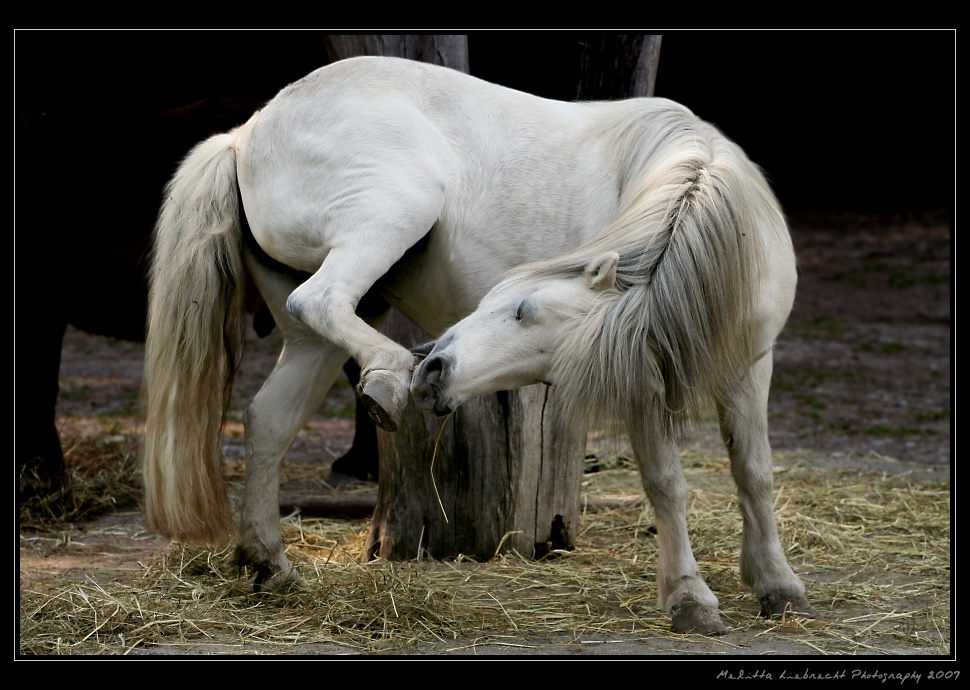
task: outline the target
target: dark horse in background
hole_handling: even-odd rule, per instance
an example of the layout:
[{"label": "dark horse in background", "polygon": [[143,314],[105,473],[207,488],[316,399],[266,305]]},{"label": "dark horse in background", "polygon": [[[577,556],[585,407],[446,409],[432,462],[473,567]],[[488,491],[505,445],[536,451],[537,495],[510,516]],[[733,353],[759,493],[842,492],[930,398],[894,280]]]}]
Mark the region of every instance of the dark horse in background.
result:
[{"label": "dark horse in background", "polygon": [[[85,108],[48,108],[18,104],[16,134],[15,323],[15,448],[19,498],[55,493],[65,487],[65,461],[55,419],[63,338],[68,324],[89,334],[143,343],[146,325],[148,254],[163,187],[189,148],[212,133],[243,123],[262,103],[237,99],[215,98],[164,111],[135,112],[123,107],[102,108],[97,114]],[[333,464],[332,472],[364,479],[377,477],[376,429],[360,405],[353,447]],[[250,304],[255,332],[263,338],[276,326],[260,299]],[[359,378],[359,370],[351,360],[345,371],[353,386]]]}]

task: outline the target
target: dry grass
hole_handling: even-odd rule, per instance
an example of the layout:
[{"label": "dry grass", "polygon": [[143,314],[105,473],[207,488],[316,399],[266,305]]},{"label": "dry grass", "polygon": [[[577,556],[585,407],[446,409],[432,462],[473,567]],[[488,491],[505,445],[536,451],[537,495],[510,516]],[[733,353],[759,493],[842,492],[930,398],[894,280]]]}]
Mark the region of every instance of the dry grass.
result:
[{"label": "dry grass", "polygon": [[18,478],[22,489],[31,485],[41,490],[26,500],[18,502],[18,519],[20,528],[37,531],[55,530],[64,523],[75,523],[117,509],[138,505],[142,495],[139,469],[134,448],[134,442],[130,436],[97,434],[86,436],[76,435],[66,443],[64,454],[69,480],[56,490],[51,491],[43,489],[46,483],[35,476],[22,476]]},{"label": "dry grass", "polygon": [[[285,518],[283,529],[290,559],[301,567],[304,580],[299,590],[284,594],[253,594],[248,574],[237,571],[231,553],[214,553],[171,545],[134,567],[38,580],[20,586],[19,653],[24,655],[249,654],[475,654],[491,648],[510,654],[540,644],[572,654],[585,645],[610,642],[686,644],[697,637],[671,633],[669,620],[656,609],[656,551],[650,512],[639,500],[637,472],[621,458],[585,476],[582,523],[574,538],[577,548],[539,562],[511,553],[482,564],[459,558],[453,561],[358,562],[369,521]],[[693,546],[707,581],[720,599],[722,616],[732,632],[703,642],[730,655],[733,647],[770,639],[811,655],[950,654],[950,486],[944,482],[919,482],[900,477],[833,472],[778,458],[776,512],[790,562],[804,579],[821,618],[761,619],[754,598],[739,582],[737,568],[741,523],[725,459],[683,454],[691,494],[689,521]],[[52,522],[44,527],[50,534],[67,527]],[[117,457],[113,476],[104,467],[94,475],[117,477]],[[36,507],[31,526],[41,527]]]}]

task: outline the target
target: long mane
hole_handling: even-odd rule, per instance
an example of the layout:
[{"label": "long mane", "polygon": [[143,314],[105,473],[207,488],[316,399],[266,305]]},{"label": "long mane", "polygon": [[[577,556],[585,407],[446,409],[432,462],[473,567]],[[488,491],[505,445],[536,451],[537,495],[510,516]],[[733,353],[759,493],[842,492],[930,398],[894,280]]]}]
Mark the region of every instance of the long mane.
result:
[{"label": "long mane", "polygon": [[663,432],[678,433],[729,386],[735,386],[759,353],[753,319],[765,257],[764,233],[785,232],[784,216],[761,172],[734,143],[684,109],[670,108],[655,116],[634,118],[625,124],[615,142],[618,151],[627,151],[628,176],[620,195],[620,213],[593,241],[563,256],[523,267],[515,274],[533,277],[577,274],[593,258],[609,250],[620,253],[616,288],[603,293],[590,313],[569,334],[558,350],[554,377],[562,391],[566,415],[575,420],[621,421],[630,414],[657,419]]}]

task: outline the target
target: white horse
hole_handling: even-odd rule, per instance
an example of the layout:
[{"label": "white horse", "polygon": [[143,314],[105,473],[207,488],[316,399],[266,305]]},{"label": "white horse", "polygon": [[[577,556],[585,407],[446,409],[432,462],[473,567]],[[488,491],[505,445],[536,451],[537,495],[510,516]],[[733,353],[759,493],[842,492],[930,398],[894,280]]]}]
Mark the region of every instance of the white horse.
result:
[{"label": "white horse", "polygon": [[[710,389],[718,394],[741,495],[746,529],[743,572],[769,611],[777,613],[788,603],[809,612],[802,585],[784,560],[771,509],[771,466],[765,431],[765,399],[772,360],[764,355],[791,306],[795,277],[792,251],[781,213],[757,170],[736,147],[682,106],[660,98],[581,104],[552,101],[493,85],[453,70],[400,59],[369,57],[334,62],[284,89],[241,127],[202,142],[188,155],[170,183],[156,227],[146,348],[144,466],[147,518],[151,530],[183,543],[221,546],[237,540],[240,563],[254,568],[256,589],[282,588],[299,579],[284,553],[278,514],[279,465],[300,428],[319,406],[348,356],[363,370],[358,392],[379,424],[393,431],[408,399],[416,357],[375,330],[391,304],[435,336],[473,311],[504,273],[523,262],[551,259],[594,241],[602,258],[583,276],[593,291],[620,304],[627,295],[643,294],[645,309],[616,314],[625,320],[602,333],[638,328],[644,340],[628,352],[609,352],[631,388],[643,386],[629,401],[639,407],[633,432],[644,467],[645,487],[661,514],[663,605],[674,613],[679,629],[719,630],[715,598],[703,584],[685,536],[683,487],[667,428]],[[250,281],[266,301],[285,338],[280,360],[246,411],[246,479],[238,530],[223,486],[220,432],[236,365],[242,299]],[[421,369],[415,392],[442,412],[461,400],[444,395],[448,371],[434,372],[461,340],[448,335]],[[499,381],[492,375],[476,384],[479,391],[555,377],[543,362],[560,349],[542,339],[541,353]],[[523,320],[552,318],[535,298],[517,314]],[[641,237],[638,254],[620,240],[615,227]],[[560,304],[567,315],[590,312],[588,300]],[[557,284],[585,297],[576,280],[560,279]],[[479,348],[470,361],[502,360]],[[592,388],[597,400],[612,399],[612,390]],[[736,386],[746,365],[751,386]],[[620,272],[614,281],[614,257],[619,252]],[[575,371],[561,382],[578,386]]]}]

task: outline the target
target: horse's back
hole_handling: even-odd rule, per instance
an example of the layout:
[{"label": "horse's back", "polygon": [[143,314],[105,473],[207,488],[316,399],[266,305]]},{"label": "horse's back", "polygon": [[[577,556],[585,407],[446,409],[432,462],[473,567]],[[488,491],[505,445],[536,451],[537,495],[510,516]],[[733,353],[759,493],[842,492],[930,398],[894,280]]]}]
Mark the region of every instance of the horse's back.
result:
[{"label": "horse's back", "polygon": [[[710,134],[687,108],[659,97],[597,103],[570,103],[549,100],[493,84],[448,68],[398,58],[360,57],[328,64],[285,88],[246,124],[237,143],[240,185],[246,214],[257,242],[270,256],[293,267],[313,274],[334,247],[356,244],[366,246],[394,241],[404,226],[424,223],[427,227],[411,228],[410,238],[432,232],[417,251],[408,252],[385,277],[383,286],[392,303],[434,333],[468,312],[505,271],[521,263],[549,258],[591,239],[613,222],[645,167],[662,165],[668,140]],[[784,254],[783,243],[771,251]]]},{"label": "horse's back", "polygon": [[333,248],[353,243],[364,246],[393,241],[405,226],[422,223],[418,237],[436,228],[420,257],[407,256],[411,271],[396,271],[394,295],[410,302],[396,304],[407,312],[428,311],[428,301],[445,294],[461,313],[470,309],[503,272],[518,263],[573,246],[614,212],[617,172],[601,164],[583,133],[589,129],[588,110],[576,105],[551,101],[496,85],[447,68],[393,58],[366,57],[341,61],[320,69],[283,90],[245,125],[237,142],[240,186],[247,218],[258,243],[272,258],[309,273],[315,272]]}]

